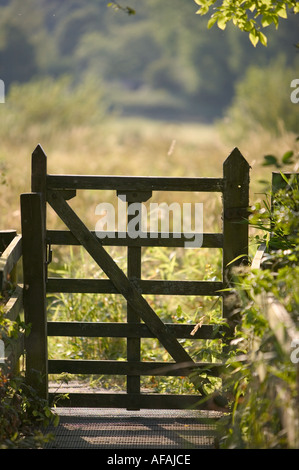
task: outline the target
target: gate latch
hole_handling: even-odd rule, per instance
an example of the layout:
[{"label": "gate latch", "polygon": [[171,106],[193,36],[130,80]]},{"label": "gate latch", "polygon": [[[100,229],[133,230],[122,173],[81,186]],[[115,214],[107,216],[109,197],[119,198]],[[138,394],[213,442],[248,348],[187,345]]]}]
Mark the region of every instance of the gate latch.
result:
[{"label": "gate latch", "polygon": [[46,263],[45,261],[46,267],[46,281],[48,278],[48,266],[52,261],[52,253],[51,244],[47,242],[46,257]]}]

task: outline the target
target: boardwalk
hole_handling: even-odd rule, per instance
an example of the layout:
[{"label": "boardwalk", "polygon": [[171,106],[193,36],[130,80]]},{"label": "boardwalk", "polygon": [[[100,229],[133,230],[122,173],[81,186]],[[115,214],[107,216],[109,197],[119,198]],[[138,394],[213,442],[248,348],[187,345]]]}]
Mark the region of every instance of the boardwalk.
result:
[{"label": "boardwalk", "polygon": [[219,413],[215,412],[203,412],[176,410],[152,410],[128,411],[121,409],[60,408],[56,410],[60,417],[60,422],[57,428],[49,427],[47,431],[55,433],[55,439],[45,446],[49,449],[168,449],[215,449],[216,424]]}]

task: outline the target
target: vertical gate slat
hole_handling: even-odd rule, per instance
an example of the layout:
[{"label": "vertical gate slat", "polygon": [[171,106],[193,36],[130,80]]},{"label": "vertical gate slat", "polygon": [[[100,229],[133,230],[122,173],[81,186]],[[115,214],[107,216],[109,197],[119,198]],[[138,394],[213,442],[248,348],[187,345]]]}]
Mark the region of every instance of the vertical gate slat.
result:
[{"label": "vertical gate slat", "polygon": [[[127,247],[127,275],[130,280],[135,279],[141,279],[141,247]],[[127,338],[127,361],[141,361],[140,352],[141,342],[140,338]],[[140,376],[127,376],[127,393],[140,393]],[[127,323],[140,323],[140,318],[130,304],[127,304]],[[130,215],[129,210],[130,202],[128,202],[128,224],[136,215]],[[138,203],[139,217],[141,213],[141,205],[142,204]],[[138,225],[141,229],[141,220],[137,224],[136,228],[138,231]]]}]

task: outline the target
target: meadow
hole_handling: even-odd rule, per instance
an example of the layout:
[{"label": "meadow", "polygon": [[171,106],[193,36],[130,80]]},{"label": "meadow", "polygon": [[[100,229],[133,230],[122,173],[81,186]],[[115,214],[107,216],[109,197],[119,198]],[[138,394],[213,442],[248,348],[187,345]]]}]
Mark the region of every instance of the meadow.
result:
[{"label": "meadow", "polygon": [[[5,139],[1,134],[0,167],[1,229],[20,229],[20,220],[19,197],[20,193],[30,191],[31,154],[37,144],[41,144],[48,158],[48,173],[56,174],[140,175],[163,176],[185,176],[222,177],[222,163],[236,145],[251,166],[251,201],[257,200],[265,187],[261,180],[271,181],[271,169],[262,166],[264,154],[280,155],[294,147],[296,135],[287,131],[278,136],[262,130],[250,132],[242,139],[226,138],[224,129],[219,130],[217,126],[191,122],[179,123],[152,121],[141,118],[108,117],[104,122],[92,127],[82,126],[49,134],[37,129],[29,129]],[[211,201],[209,196],[202,195],[201,200],[207,208],[204,220],[205,227],[209,230],[215,221],[213,208],[215,201]],[[94,212],[94,205],[100,200],[94,195],[88,192],[83,197],[84,213]],[[56,221],[51,219],[54,228]],[[183,196],[177,193],[176,198]]]}]

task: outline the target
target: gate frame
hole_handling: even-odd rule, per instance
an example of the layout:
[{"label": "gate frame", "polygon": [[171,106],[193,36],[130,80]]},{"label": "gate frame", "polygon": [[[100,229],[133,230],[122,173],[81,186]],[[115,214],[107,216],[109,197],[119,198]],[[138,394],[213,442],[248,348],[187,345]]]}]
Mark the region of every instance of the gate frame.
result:
[{"label": "gate frame", "polygon": [[[248,257],[248,223],[243,223],[248,214],[249,202],[249,165],[236,147],[223,164],[223,178],[101,176],[81,175],[47,175],[47,156],[39,144],[32,155],[31,193],[21,194],[21,208],[23,251],[25,322],[31,325],[31,330],[26,342],[26,375],[28,382],[36,387],[41,397],[46,399],[53,398],[48,392],[48,374],[67,371],[82,373],[82,367],[90,373],[103,373],[96,368],[100,365],[106,373],[124,370],[122,375],[127,375],[127,393],[104,393],[70,394],[70,400],[60,402],[61,406],[123,407],[128,409],[151,408],[185,408],[189,406],[197,406],[203,392],[199,386],[201,395],[146,395],[140,392],[140,375],[187,375],[196,382],[194,371],[210,368],[211,375],[219,375],[221,364],[195,363],[175,338],[214,339],[212,325],[203,325],[192,338],[190,334],[195,325],[164,324],[150,307],[142,296],[147,285],[162,294],[215,295],[223,298],[223,318],[229,318],[230,311],[225,299],[231,280],[230,274],[232,267],[243,262]],[[223,256],[222,281],[141,281],[141,246],[149,246],[147,239],[122,240],[117,238],[112,241],[100,240],[85,227],[83,223],[66,202],[76,195],[76,189],[115,189],[119,195],[126,194],[128,203],[140,202],[154,190],[173,191],[223,192],[223,229],[221,233],[203,235],[203,247],[222,248]],[[46,292],[57,292],[58,279],[50,279],[46,276],[51,244],[83,244],[113,282],[101,280],[102,292],[88,280],[88,292],[104,293],[109,292],[122,293],[127,301],[127,323],[117,325],[96,323],[92,327],[95,332],[101,328],[105,334],[97,334],[87,331],[83,334],[74,323],[58,325],[47,321]],[[48,360],[47,336],[74,336],[74,328],[79,336],[112,336],[111,331],[118,336],[127,337],[127,361],[80,361],[79,370],[77,361]],[[157,337],[172,356],[175,363],[152,363],[140,362],[140,341],[142,337]],[[128,246],[128,275],[124,274],[104,249],[104,244]],[[46,230],[46,207],[47,201],[66,224],[72,227],[73,232]],[[160,246],[182,246],[182,239],[173,238],[168,244],[164,238],[157,241]],[[83,292],[77,288],[69,292]],[[198,408],[205,408],[204,401]],[[141,324],[140,317],[144,320],[145,325]],[[182,291],[177,293],[179,284]],[[165,373],[166,364],[170,369]],[[89,330],[91,326],[83,325]],[[118,332],[121,325],[122,333]]]}]

